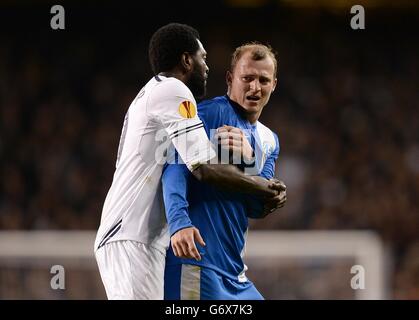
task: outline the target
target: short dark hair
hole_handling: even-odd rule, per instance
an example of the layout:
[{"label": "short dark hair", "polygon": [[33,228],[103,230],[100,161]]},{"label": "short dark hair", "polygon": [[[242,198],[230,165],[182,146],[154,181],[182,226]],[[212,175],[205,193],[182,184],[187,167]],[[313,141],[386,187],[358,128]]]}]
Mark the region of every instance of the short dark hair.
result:
[{"label": "short dark hair", "polygon": [[182,54],[186,52],[193,54],[199,49],[199,45],[197,39],[199,39],[199,35],[198,31],[188,25],[176,23],[170,23],[158,29],[151,38],[149,45],[149,59],[152,70],[156,74],[173,69],[180,61]]}]

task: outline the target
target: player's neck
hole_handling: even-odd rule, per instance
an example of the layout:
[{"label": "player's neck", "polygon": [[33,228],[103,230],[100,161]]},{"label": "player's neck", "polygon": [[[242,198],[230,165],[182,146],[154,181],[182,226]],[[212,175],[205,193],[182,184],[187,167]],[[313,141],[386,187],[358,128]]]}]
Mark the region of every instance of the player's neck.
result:
[{"label": "player's neck", "polygon": [[246,114],[246,117],[250,124],[255,125],[259,118],[260,114]]},{"label": "player's neck", "polygon": [[171,70],[173,71],[161,72],[158,74],[165,77],[172,77],[177,79],[185,83],[187,79],[185,74],[180,71],[176,70]]}]

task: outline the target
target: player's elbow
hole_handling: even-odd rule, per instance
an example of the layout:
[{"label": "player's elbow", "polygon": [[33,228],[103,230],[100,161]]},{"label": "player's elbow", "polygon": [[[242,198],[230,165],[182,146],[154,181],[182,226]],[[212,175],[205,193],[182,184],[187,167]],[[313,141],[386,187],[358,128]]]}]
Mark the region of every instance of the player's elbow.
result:
[{"label": "player's elbow", "polygon": [[192,171],[192,173],[197,180],[201,182],[206,181],[208,181],[209,172],[208,167],[207,165],[203,164],[197,168]]},{"label": "player's elbow", "polygon": [[224,174],[225,169],[225,165],[213,164],[201,164],[199,167],[192,171],[192,173],[198,181],[202,182],[213,183],[217,183],[219,179],[223,180],[226,180],[225,173]]},{"label": "player's elbow", "polygon": [[239,171],[236,167],[232,165],[216,164],[202,164],[192,172],[195,177],[201,182],[204,182],[213,184],[217,184],[232,181],[232,177],[237,176]]}]

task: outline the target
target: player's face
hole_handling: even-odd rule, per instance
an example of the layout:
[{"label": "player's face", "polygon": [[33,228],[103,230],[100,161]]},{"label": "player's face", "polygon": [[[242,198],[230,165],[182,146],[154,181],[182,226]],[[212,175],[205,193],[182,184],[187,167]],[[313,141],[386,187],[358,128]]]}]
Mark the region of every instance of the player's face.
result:
[{"label": "player's face", "polygon": [[207,54],[201,42],[197,40],[199,44],[199,48],[195,55],[192,56],[194,62],[192,71],[189,80],[187,84],[194,96],[198,98],[205,96],[206,90],[206,86],[208,75],[209,69],[206,63],[206,56]]},{"label": "player's face", "polygon": [[232,73],[230,72],[227,73],[227,83],[229,87],[228,93],[230,98],[231,99],[242,106],[246,113],[250,116],[249,120],[253,122],[258,119],[263,108],[269,100],[271,94],[275,88],[277,81],[274,74],[275,70],[274,62],[269,56],[262,60],[255,61],[251,57],[251,53],[246,51],[237,62],[235,68]]}]

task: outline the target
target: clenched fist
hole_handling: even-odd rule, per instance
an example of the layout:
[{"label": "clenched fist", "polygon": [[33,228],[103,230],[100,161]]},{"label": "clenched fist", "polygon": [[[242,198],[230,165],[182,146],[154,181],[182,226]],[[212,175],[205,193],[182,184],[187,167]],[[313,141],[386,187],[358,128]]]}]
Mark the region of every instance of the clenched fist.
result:
[{"label": "clenched fist", "polygon": [[223,127],[218,128],[215,137],[223,149],[228,149],[233,155],[236,161],[242,157],[246,163],[251,163],[254,157],[253,149],[241,129],[231,126],[224,125]]}]

